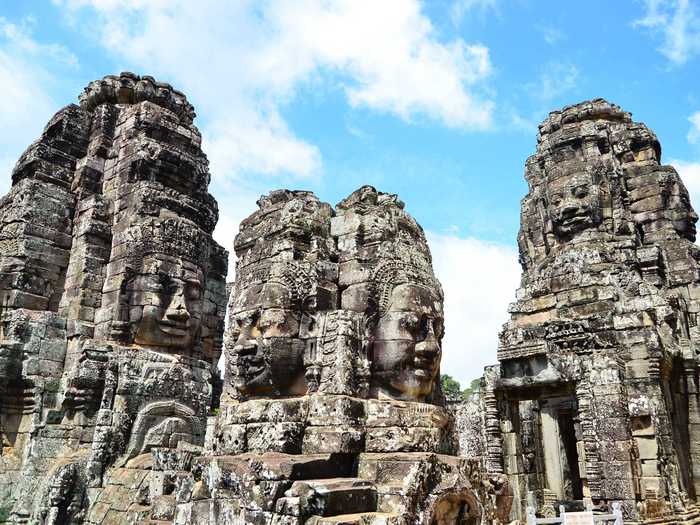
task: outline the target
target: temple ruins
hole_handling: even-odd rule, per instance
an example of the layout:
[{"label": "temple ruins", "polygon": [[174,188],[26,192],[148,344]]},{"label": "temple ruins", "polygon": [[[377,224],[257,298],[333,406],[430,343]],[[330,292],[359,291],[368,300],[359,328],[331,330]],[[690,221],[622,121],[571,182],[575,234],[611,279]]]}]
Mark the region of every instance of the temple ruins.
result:
[{"label": "temple ruins", "polygon": [[[700,407],[698,403],[698,354],[700,350],[698,248],[694,243],[697,217],[690,203],[688,193],[674,167],[660,165],[661,147],[654,133],[617,106],[598,98],[554,112],[540,125],[536,153],[526,161],[525,176],[530,190],[521,203],[521,226],[518,239],[522,277],[515,301],[509,308],[510,318],[500,334],[497,366],[486,369],[478,408],[483,415],[484,464],[488,472],[508,474],[513,497],[512,517],[522,519],[529,504],[542,515],[553,516],[561,503],[579,509],[585,502],[604,510],[614,501],[621,502],[627,520],[653,522],[693,522],[698,519],[697,492],[700,487]],[[469,431],[463,439],[480,439]]]},{"label": "temple ruins", "polygon": [[698,385],[700,287],[694,213],[686,189],[674,168],[660,164],[661,148],[655,134],[620,108],[599,98],[551,113],[540,127],[536,153],[526,161],[527,195],[522,202],[519,244],[523,277],[491,367],[486,369],[479,392],[467,401],[447,404],[439,381],[444,329],[443,289],[435,275],[426,235],[398,197],[364,185],[333,207],[308,191],[274,190],[258,199],[257,210],[244,220],[232,246],[238,261],[226,284],[228,252],[211,238],[219,211],[208,188],[211,177],[192,106],[181,92],[150,77],[124,73],[89,83],[76,104],[61,109],[15,164],[10,192],[0,202],[0,523],[66,524],[443,525],[525,522],[528,509],[543,518],[556,516],[559,506],[607,512],[618,501],[630,523],[693,523],[700,520],[700,413]]}]

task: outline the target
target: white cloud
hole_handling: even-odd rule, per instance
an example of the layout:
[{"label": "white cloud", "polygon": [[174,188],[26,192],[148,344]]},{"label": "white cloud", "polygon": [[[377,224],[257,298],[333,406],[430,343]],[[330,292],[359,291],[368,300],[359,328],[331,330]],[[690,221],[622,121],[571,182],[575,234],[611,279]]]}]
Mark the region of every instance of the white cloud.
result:
[{"label": "white cloud", "polygon": [[689,143],[693,144],[697,144],[700,140],[700,111],[696,112],[688,118],[691,124],[691,128],[687,135],[687,139]]},{"label": "white cloud", "polygon": [[526,85],[526,89],[532,97],[538,99],[543,102],[549,102],[574,89],[577,85],[580,77],[580,73],[577,67],[573,64],[569,62],[550,61],[542,67],[537,81]]},{"label": "white cloud", "polygon": [[36,24],[36,20],[30,17],[23,18],[18,24],[11,23],[6,19],[0,16],[0,34],[13,49],[17,52],[35,57],[40,57],[49,58],[62,64],[74,67],[78,65],[78,60],[75,55],[62,45],[51,43],[47,44],[36,41],[32,36],[32,27]]},{"label": "white cloud", "polygon": [[696,210],[700,210],[700,162],[689,162],[676,159],[672,159],[670,162],[677,170],[690,194],[691,199],[691,203]]},{"label": "white cloud", "polygon": [[[25,22],[21,25],[12,24],[0,16],[0,82],[3,92],[0,98],[0,194],[4,194],[9,188],[11,170],[22,151],[39,136],[44,125],[58,107],[47,92],[53,84],[53,77],[42,64],[47,61],[55,61],[70,55],[62,46],[42,44],[33,39],[29,30],[30,22]],[[68,60],[71,65],[75,65],[76,61]]]},{"label": "white cloud", "polygon": [[226,175],[230,178],[236,178],[240,174],[254,172],[267,175],[276,175],[287,172],[303,178],[312,177],[320,172],[321,164],[321,154],[315,146],[295,137],[288,129],[286,124],[276,110],[267,114],[250,108],[241,108],[233,114],[224,110],[229,115],[214,119],[212,123],[204,129],[203,148],[210,160],[212,173],[216,176]]},{"label": "white cloud", "polygon": [[440,42],[429,19],[422,13],[418,0],[390,0],[378,3],[367,0],[283,0],[263,2],[161,1],[67,0],[67,6],[74,9],[90,5],[97,13],[98,24],[91,21],[89,31],[97,31],[105,47],[133,66],[168,79],[192,98],[207,121],[203,130],[213,148],[228,143],[226,151],[213,151],[219,167],[226,170],[213,176],[232,176],[249,170],[270,175],[286,173],[304,177],[318,174],[321,160],[318,149],[292,133],[281,115],[283,107],[302,89],[314,89],[321,82],[342,88],[350,105],[390,113],[408,121],[423,115],[450,127],[472,129],[490,127],[493,103],[479,96],[480,83],[492,72],[487,48],[479,44],[468,44],[461,39]]},{"label": "white cloud", "polygon": [[480,95],[484,80],[492,73],[488,48],[461,40],[441,41],[417,0],[294,0],[221,2],[213,0],[53,0],[62,3],[76,28],[85,23],[85,32],[97,35],[102,45],[130,68],[168,81],[186,93],[197,109],[212,173],[212,191],[220,200],[221,222],[215,233],[228,249],[239,220],[255,209],[255,199],[272,184],[319,177],[323,171],[320,149],[294,133],[283,117],[284,109],[301,90],[341,89],[351,106],[391,114],[409,122],[425,116],[453,129],[482,129],[491,126],[493,103]]},{"label": "white cloud", "polygon": [[633,21],[633,26],[646,28],[659,35],[663,41],[659,51],[675,65],[681,65],[700,52],[700,18],[694,4],[689,0],[644,0],[646,11],[643,17]]},{"label": "white cloud", "polygon": [[517,130],[530,136],[535,136],[538,131],[538,125],[542,118],[539,112],[528,117],[520,114],[517,110],[512,110],[510,116],[510,122],[512,127]]},{"label": "white cloud", "polygon": [[521,272],[517,252],[514,248],[470,238],[465,238],[428,232],[428,241],[432,252],[435,271],[443,286],[445,293],[446,333],[443,343],[442,373],[450,374],[466,387],[472,379],[481,376],[484,366],[495,363],[499,332],[503,323],[508,319],[507,305],[514,300]]}]

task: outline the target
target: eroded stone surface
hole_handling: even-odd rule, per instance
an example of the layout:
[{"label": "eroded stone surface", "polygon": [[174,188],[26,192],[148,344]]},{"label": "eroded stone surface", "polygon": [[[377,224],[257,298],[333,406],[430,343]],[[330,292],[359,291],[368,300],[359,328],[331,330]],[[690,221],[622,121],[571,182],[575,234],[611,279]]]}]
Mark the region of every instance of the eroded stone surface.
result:
[{"label": "eroded stone surface", "polygon": [[[681,179],[672,167],[660,164],[661,147],[654,133],[617,106],[600,99],[554,111],[540,126],[536,153],[526,161],[525,176],[530,190],[522,203],[519,243],[523,277],[507,323],[500,334],[499,365],[487,370],[477,405],[484,416],[485,462],[489,471],[508,474],[514,494],[513,518],[524,519],[525,505],[532,504],[544,515],[553,514],[559,502],[588,501],[601,508],[620,500],[628,519],[672,519],[693,514],[700,478],[691,466],[699,460],[696,393],[698,353],[698,250],[694,242],[696,217]],[[462,424],[463,439],[473,443],[468,426]],[[465,422],[473,417],[473,408],[462,412]]]},{"label": "eroded stone surface", "polygon": [[[443,329],[443,291],[434,276],[425,234],[397,197],[363,186],[334,208],[309,192],[278,190],[260,198],[258,210],[243,222],[233,247],[238,257],[235,283],[225,286],[226,252],[210,237],[218,217],[216,203],[207,190],[210,177],[192,107],[182,93],[151,78],[124,73],[90,83],[77,104],[61,109],[16,164],[11,192],[0,202],[0,434],[0,497],[13,522],[68,523],[245,523],[287,525],[334,523],[450,524],[506,520],[511,498],[504,476],[483,476],[477,461],[454,457],[451,416],[445,409],[438,379]],[[215,371],[223,343],[226,367],[223,382]],[[229,329],[223,334],[224,309],[228,298]]]},{"label": "eroded stone surface", "polygon": [[[225,336],[225,352],[229,358],[220,413],[213,423],[200,469],[193,472],[195,483],[206,485],[206,498],[178,506],[176,522],[238,519],[248,523],[427,523],[445,524],[506,519],[497,509],[510,509],[510,492],[502,477],[496,487],[483,476],[477,461],[452,456],[451,423],[437,382],[443,333],[442,290],[433,273],[429,250],[422,229],[405,210],[399,199],[368,186],[360,188],[333,209],[308,192],[275,191],[259,200],[259,210],[243,222],[234,246],[239,259],[229,305],[229,330]],[[321,470],[302,474],[305,464]]]},{"label": "eroded stone surface", "polygon": [[[193,109],[180,92],[151,78],[125,73],[91,83],[80,97],[80,105],[69,105],[53,117],[38,140],[23,153],[12,174],[12,190],[0,203],[0,299],[2,303],[0,349],[2,455],[0,459],[0,499],[11,509],[13,521],[81,522],[112,495],[121,506],[139,500],[136,480],[123,485],[120,473],[128,461],[158,447],[204,444],[207,414],[211,408],[216,363],[220,354],[225,304],[226,251],[210,237],[218,217],[217,204],[208,192],[209,173],[198,130],[192,125]],[[129,497],[121,498],[115,486],[126,487]],[[128,510],[116,507],[105,514]]]}]

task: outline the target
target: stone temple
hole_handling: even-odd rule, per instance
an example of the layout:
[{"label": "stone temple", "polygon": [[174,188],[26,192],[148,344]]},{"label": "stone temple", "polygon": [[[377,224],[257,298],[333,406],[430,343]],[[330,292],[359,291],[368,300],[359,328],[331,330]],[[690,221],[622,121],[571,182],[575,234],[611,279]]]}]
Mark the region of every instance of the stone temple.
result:
[{"label": "stone temple", "polygon": [[698,250],[694,243],[696,218],[683,183],[673,168],[660,165],[660,145],[652,132],[616,106],[599,99],[556,111],[540,126],[537,151],[525,164],[529,191],[523,202],[519,241],[523,278],[497,350],[498,365],[486,369],[479,394],[464,403],[447,404],[439,382],[444,328],[443,294],[423,231],[398,197],[364,185],[333,207],[306,191],[275,190],[260,198],[257,210],[242,222],[233,247],[237,258],[234,281],[226,285],[227,252],[211,238],[219,210],[208,190],[210,175],[193,108],[182,93],[152,77],[123,73],[90,83],[76,104],[60,110],[16,163],[10,192],[0,202],[0,523],[72,524],[437,525],[525,522],[528,507],[542,517],[554,516],[559,506],[605,510],[619,501],[629,522],[675,523],[700,521],[695,491],[700,489],[700,414],[696,352],[700,352]]},{"label": "stone temple", "polygon": [[680,177],[673,167],[660,165],[661,147],[654,133],[617,106],[599,99],[554,111],[539,127],[536,153],[526,161],[525,174],[529,190],[521,205],[521,226],[518,239],[523,276],[508,321],[501,332],[497,366],[486,369],[479,401],[462,415],[463,441],[479,440],[481,436],[465,426],[475,412],[483,414],[482,456],[488,473],[507,473],[513,497],[512,517],[522,518],[529,504],[545,515],[553,515],[559,504],[586,501],[601,509],[619,500],[629,521],[666,522],[696,522],[699,515],[696,503],[700,486],[700,414],[698,382],[700,349],[698,247],[694,244],[696,216]]}]

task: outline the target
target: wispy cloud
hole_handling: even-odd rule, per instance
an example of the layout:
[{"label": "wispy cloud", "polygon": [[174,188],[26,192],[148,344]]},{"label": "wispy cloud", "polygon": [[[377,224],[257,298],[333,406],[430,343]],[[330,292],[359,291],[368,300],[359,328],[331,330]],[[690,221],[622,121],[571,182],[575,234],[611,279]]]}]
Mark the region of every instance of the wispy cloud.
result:
[{"label": "wispy cloud", "polygon": [[646,10],[643,16],[633,21],[633,26],[648,29],[661,38],[662,42],[659,50],[673,65],[682,65],[700,52],[700,20],[696,6],[689,0],[643,0]]},{"label": "wispy cloud", "polygon": [[[670,162],[678,171],[691,196],[691,202],[696,210],[700,210],[700,162],[677,159],[672,159]],[[689,143],[694,145],[700,143],[700,110],[691,115],[688,119],[691,124],[691,127],[687,135],[687,139]]]},{"label": "wispy cloud", "polygon": [[67,0],[73,13],[88,5],[99,22],[91,22],[89,30],[97,32],[104,47],[145,72],[166,76],[192,97],[209,122],[204,128],[220,175],[252,171],[273,175],[285,172],[302,177],[317,174],[321,160],[317,147],[295,136],[282,116],[282,108],[310,83],[332,78],[331,85],[340,85],[350,106],[391,114],[409,122],[421,115],[452,128],[481,129],[491,126],[493,103],[479,94],[480,83],[492,73],[488,48],[459,39],[441,41],[417,0],[377,2],[366,0],[281,0],[276,2],[156,1]]},{"label": "wispy cloud", "polygon": [[533,136],[537,133],[538,125],[541,120],[541,112],[534,113],[529,116],[525,116],[521,114],[516,110],[512,110],[510,114],[510,123],[513,128],[528,135]]},{"label": "wispy cloud", "polygon": [[13,23],[0,16],[0,85],[2,85],[2,95],[0,99],[0,193],[4,193],[10,182],[9,174],[22,150],[38,136],[43,126],[58,108],[48,91],[55,85],[55,80],[51,72],[56,66],[68,66],[72,69],[77,67],[77,58],[64,47],[56,44],[40,42],[33,37],[32,30],[34,23],[29,17],[18,23]]},{"label": "wispy cloud", "polygon": [[676,159],[672,159],[670,162],[677,170],[690,194],[692,206],[697,210],[700,210],[700,162],[687,161]]},{"label": "wispy cloud", "polygon": [[561,30],[552,26],[548,25],[536,25],[536,30],[542,34],[544,40],[547,44],[552,45],[556,44],[564,40],[566,37],[565,33]]},{"label": "wispy cloud", "polygon": [[254,210],[257,194],[275,184],[288,186],[299,180],[313,180],[323,175],[322,153],[317,146],[295,132],[284,117],[285,109],[304,89],[340,89],[350,107],[390,115],[409,123],[427,119],[446,127],[467,130],[481,130],[491,127],[494,105],[483,89],[492,69],[488,47],[459,38],[443,40],[422,10],[420,0],[297,0],[221,2],[217,0],[53,0],[62,4],[76,28],[84,27],[86,36],[95,35],[106,50],[137,73],[150,74],[168,81],[186,93],[197,108],[206,151],[211,161],[213,191],[218,192],[222,219],[216,234],[222,239],[232,239],[239,219]]},{"label": "wispy cloud", "polygon": [[490,13],[499,14],[499,4],[498,0],[454,0],[450,9],[450,13],[453,23],[458,26],[468,14],[475,13],[480,16],[484,16]]},{"label": "wispy cloud", "polygon": [[31,17],[25,17],[18,23],[13,23],[0,16],[0,34],[4,39],[7,45],[11,47],[15,52],[36,57],[48,57],[64,65],[74,67],[78,67],[78,60],[75,54],[71,52],[64,46],[53,43],[41,43],[34,39],[32,34],[33,28],[36,24],[36,20]]},{"label": "wispy cloud", "polygon": [[693,144],[697,144],[700,140],[700,111],[696,112],[688,118],[691,124],[691,128],[687,135],[687,139],[689,143]]},{"label": "wispy cloud", "polygon": [[573,90],[578,84],[580,77],[579,69],[573,64],[569,62],[554,61],[550,61],[541,68],[537,81],[526,85],[526,89],[532,97],[543,102],[549,102]]}]

